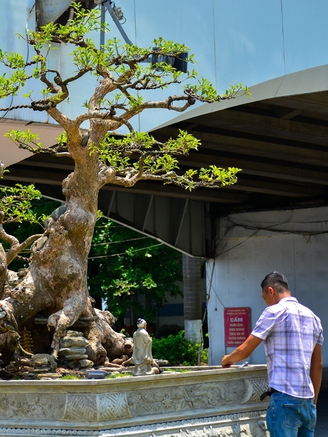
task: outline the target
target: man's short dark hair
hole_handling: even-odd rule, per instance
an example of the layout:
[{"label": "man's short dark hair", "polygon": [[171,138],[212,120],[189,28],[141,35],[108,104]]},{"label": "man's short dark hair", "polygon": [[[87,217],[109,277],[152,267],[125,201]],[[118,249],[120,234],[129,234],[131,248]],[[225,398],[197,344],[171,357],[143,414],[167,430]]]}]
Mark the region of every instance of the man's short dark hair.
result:
[{"label": "man's short dark hair", "polygon": [[287,278],[282,274],[276,271],[275,271],[266,275],[261,284],[262,291],[263,290],[268,287],[270,287],[275,288],[278,292],[282,292],[289,289]]}]

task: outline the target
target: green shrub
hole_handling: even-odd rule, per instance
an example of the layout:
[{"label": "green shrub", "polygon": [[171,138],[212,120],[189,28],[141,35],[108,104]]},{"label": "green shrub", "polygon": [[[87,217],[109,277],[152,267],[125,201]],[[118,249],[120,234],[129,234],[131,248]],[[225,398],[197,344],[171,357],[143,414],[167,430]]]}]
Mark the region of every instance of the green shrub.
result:
[{"label": "green shrub", "polygon": [[203,359],[199,359],[200,354],[205,357],[205,353],[201,351],[201,345],[190,341],[184,338],[184,331],[182,330],[176,335],[170,335],[167,337],[159,339],[153,337],[152,344],[152,352],[154,359],[167,360],[170,365],[198,365],[201,360]]},{"label": "green shrub", "polygon": [[201,362],[205,364],[208,364],[208,348],[204,348],[202,351],[201,356]]}]

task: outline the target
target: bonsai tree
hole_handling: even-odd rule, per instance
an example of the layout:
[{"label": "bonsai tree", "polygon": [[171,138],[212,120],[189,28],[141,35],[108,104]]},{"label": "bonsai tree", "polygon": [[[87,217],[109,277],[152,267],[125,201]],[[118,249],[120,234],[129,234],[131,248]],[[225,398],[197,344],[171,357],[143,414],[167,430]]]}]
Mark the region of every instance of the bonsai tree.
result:
[{"label": "bonsai tree", "polygon": [[[90,37],[90,32],[97,30],[108,32],[107,24],[100,22],[99,12],[95,9],[88,12],[74,3],[74,16],[67,25],[50,23],[38,30],[29,32],[24,37],[34,53],[28,62],[21,54],[0,52],[0,60],[8,71],[0,79],[0,97],[16,95],[23,89],[29,103],[19,106],[36,111],[44,111],[64,129],[56,146],[49,149],[44,148],[37,135],[30,132],[12,131],[7,135],[15,144],[34,153],[50,153],[59,157],[68,155],[74,162],[74,170],[61,184],[66,203],[46,220],[43,234],[21,243],[6,234],[2,227],[9,212],[3,207],[1,213],[1,239],[9,245],[7,252],[0,246],[0,305],[2,309],[1,332],[14,332],[32,323],[37,318],[44,317],[51,337],[49,347],[56,360],[61,339],[69,328],[80,321],[84,323],[83,333],[90,343],[87,349],[89,359],[97,365],[131,351],[131,345],[124,336],[113,331],[113,315],[94,309],[88,290],[87,275],[87,261],[97,216],[98,192],[106,183],[130,187],[143,180],[153,180],[191,190],[201,187],[219,188],[236,182],[237,168],[226,169],[215,167],[180,171],[177,158],[200,146],[199,140],[183,131],[163,144],[147,133],[134,131],[131,119],[143,111],[160,108],[183,112],[196,102],[213,102],[232,98],[241,89],[241,85],[234,86],[223,95],[218,95],[211,84],[203,78],[198,79],[194,70],[183,73],[161,59],[178,59],[189,50],[183,45],[157,38],[148,49],[121,43],[116,39],[110,39],[99,48]],[[90,73],[96,77],[95,86],[85,101],[84,108],[74,120],[65,115],[62,103],[69,100],[71,84]],[[73,74],[64,78],[60,71],[49,67],[49,53],[60,42],[72,45],[71,59]],[[10,262],[32,241],[30,263],[24,274],[18,277],[8,270]],[[181,94],[168,96],[156,101],[146,99],[147,91],[156,90],[160,96],[173,84],[181,84]],[[42,98],[36,97],[34,91],[38,80],[44,85]],[[1,335],[0,351],[9,347],[8,335]],[[11,342],[11,349],[18,349],[19,337],[15,336],[15,340]],[[120,127],[125,127],[126,135],[119,137],[115,134]],[[16,108],[12,106],[0,109],[7,112]],[[192,64],[193,58],[189,55],[188,64]],[[148,62],[151,58],[159,60],[155,63]]]}]

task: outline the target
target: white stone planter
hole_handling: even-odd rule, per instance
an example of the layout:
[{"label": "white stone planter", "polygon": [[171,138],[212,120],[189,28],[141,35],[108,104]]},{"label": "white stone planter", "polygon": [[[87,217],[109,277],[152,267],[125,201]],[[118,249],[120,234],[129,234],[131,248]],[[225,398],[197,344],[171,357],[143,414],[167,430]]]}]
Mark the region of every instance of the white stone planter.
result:
[{"label": "white stone planter", "polygon": [[48,435],[71,436],[84,436],[175,437],[193,436],[202,437],[228,436],[232,437],[239,436],[266,437],[265,422],[265,410],[268,404],[259,400],[262,392],[267,389],[266,366],[258,365],[242,368],[225,369],[208,367],[204,370],[200,370],[184,373],[166,373],[158,375],[100,380],[84,380],[0,381],[0,436],[35,436]]}]

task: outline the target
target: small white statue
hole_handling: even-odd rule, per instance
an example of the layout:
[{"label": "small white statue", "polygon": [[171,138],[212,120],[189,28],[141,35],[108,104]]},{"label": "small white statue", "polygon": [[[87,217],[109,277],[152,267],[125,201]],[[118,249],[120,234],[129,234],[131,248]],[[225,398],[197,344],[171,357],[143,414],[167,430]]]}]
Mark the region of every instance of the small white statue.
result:
[{"label": "small white statue", "polygon": [[143,319],[137,319],[137,329],[133,335],[133,341],[134,347],[132,357],[132,361],[135,365],[133,374],[135,376],[150,375],[155,373],[152,364],[153,360],[152,353],[152,339],[148,333],[146,329],[148,323]]}]

